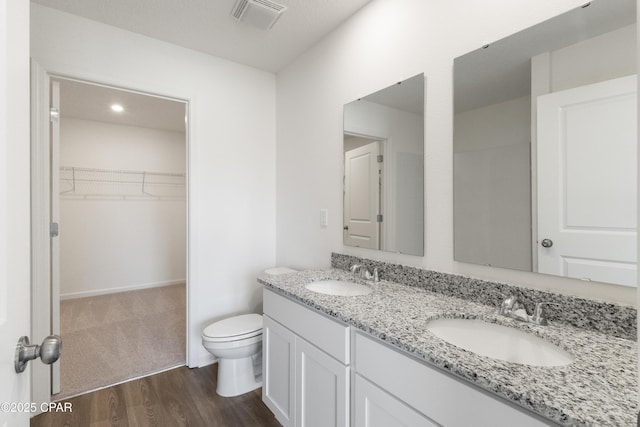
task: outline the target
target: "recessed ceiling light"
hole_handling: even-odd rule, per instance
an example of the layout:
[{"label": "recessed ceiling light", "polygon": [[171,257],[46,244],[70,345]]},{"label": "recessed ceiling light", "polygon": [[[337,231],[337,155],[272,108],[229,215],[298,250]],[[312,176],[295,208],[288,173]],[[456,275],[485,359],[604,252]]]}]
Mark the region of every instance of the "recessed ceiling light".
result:
[{"label": "recessed ceiling light", "polygon": [[119,104],[113,104],[112,103],[111,108],[114,112],[123,112],[124,110],[123,106]]}]

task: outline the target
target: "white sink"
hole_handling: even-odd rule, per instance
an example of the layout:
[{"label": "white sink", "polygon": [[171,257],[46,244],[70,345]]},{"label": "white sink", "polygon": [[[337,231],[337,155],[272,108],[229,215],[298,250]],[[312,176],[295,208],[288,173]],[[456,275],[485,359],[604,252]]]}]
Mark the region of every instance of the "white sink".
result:
[{"label": "white sink", "polygon": [[476,319],[449,319],[445,318],[428,322],[427,329],[438,337],[456,346],[483,356],[515,363],[537,366],[562,366],[570,364],[575,360],[573,356],[559,347],[539,337],[514,328],[486,322]]},{"label": "white sink", "polygon": [[322,280],[309,283],[305,285],[306,288],[314,292],[331,295],[344,296],[352,296],[365,295],[370,293],[374,290],[370,287],[365,285],[352,282],[337,280]]}]

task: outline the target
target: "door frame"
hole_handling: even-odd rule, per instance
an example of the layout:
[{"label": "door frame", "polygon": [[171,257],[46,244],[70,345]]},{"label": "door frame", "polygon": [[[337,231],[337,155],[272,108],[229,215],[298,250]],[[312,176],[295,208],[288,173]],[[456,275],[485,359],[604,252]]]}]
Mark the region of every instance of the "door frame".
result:
[{"label": "door frame", "polygon": [[[345,199],[344,195],[345,191],[346,168],[344,144],[344,135],[359,137],[378,141],[380,145],[380,153],[383,157],[382,168],[382,172],[383,188],[380,194],[380,198],[379,202],[384,216],[383,222],[379,232],[380,246],[379,250],[388,251],[388,247],[395,247],[395,233],[391,232],[390,225],[395,219],[395,207],[393,201],[395,196],[392,182],[394,157],[392,148],[392,138],[388,137],[376,136],[372,132],[366,133],[362,133],[366,130],[360,130],[356,131],[343,131],[342,158],[342,182],[343,186],[342,191],[342,226],[346,225],[345,222]],[[343,232],[341,241],[344,246],[344,234]]]},{"label": "door frame", "polygon": [[[180,97],[155,93],[148,90],[133,88],[110,82],[101,82],[93,76],[72,75],[62,72],[51,72],[32,59],[31,64],[31,214],[32,295],[31,300],[32,315],[31,336],[47,336],[53,333],[59,333],[60,322],[59,303],[57,308],[52,302],[53,294],[51,288],[51,255],[49,227],[51,213],[50,152],[50,112],[50,84],[53,77],[100,85],[185,103],[186,194],[185,198],[186,220],[186,275],[186,316],[185,320],[186,338],[186,366],[194,366],[192,359],[196,357],[190,353],[190,340],[189,327],[191,323],[192,301],[197,301],[194,290],[190,286],[190,219],[191,215],[190,190],[190,163],[191,141],[190,137],[191,115],[191,100]],[[32,391],[31,402],[47,402],[51,401],[52,378],[50,365],[38,364],[32,368]]]}]

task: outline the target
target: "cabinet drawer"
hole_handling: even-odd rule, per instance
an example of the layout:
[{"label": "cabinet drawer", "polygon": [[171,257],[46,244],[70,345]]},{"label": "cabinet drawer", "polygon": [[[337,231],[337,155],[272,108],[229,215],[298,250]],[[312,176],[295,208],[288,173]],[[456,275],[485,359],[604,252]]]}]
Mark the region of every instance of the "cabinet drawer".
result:
[{"label": "cabinet drawer", "polygon": [[324,351],[345,365],[350,364],[349,330],[348,326],[314,311],[310,308],[304,306],[266,289],[263,292],[263,309],[266,314],[295,333]]},{"label": "cabinet drawer", "polygon": [[434,423],[426,417],[407,405],[357,374],[355,376],[355,427],[439,427]]},{"label": "cabinet drawer", "polygon": [[418,361],[367,336],[356,332],[355,345],[355,368],[356,372],[441,425],[451,427],[485,426],[498,427],[535,427],[556,425],[522,409],[515,407],[499,398],[481,390],[464,381]]}]

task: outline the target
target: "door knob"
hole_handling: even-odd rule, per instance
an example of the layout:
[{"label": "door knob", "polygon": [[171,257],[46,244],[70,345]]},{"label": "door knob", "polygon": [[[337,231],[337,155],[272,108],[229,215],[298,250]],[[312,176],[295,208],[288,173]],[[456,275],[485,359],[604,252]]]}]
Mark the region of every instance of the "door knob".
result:
[{"label": "door knob", "polygon": [[549,239],[546,238],[541,241],[541,246],[545,248],[549,248],[553,246],[553,241],[550,239]]},{"label": "door knob", "polygon": [[346,224],[343,228],[343,230],[346,230],[344,231],[349,230],[349,228]]},{"label": "door knob", "polygon": [[46,364],[52,364],[58,360],[61,354],[62,346],[62,341],[60,336],[56,335],[50,335],[44,339],[41,345],[30,345],[28,336],[22,336],[19,340],[16,346],[15,357],[15,369],[16,373],[22,373],[26,368],[27,361],[33,360],[40,357],[42,362]]}]

